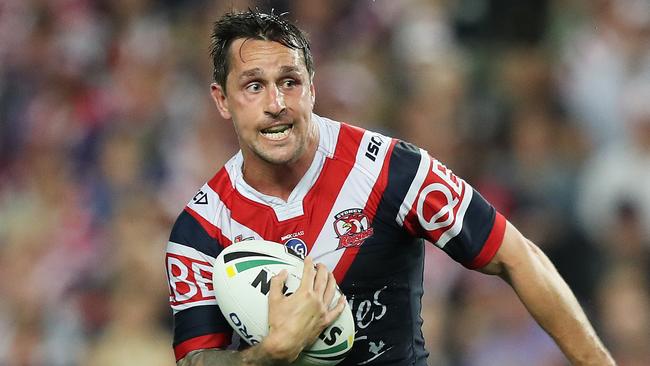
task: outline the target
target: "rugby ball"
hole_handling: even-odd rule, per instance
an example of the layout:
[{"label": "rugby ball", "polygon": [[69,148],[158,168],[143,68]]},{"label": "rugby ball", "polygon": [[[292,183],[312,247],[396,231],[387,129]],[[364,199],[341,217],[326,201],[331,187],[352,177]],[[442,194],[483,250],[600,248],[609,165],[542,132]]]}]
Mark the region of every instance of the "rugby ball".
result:
[{"label": "rugby ball", "polygon": [[[300,284],[304,264],[301,256],[282,244],[261,240],[245,240],[226,247],[217,257],[213,270],[213,285],[216,298],[223,315],[238,335],[250,345],[258,344],[268,333],[268,296],[271,278],[285,268],[289,272],[284,291],[287,296],[296,291]],[[354,322],[349,304],[346,304],[344,311],[329,327],[324,330],[314,344],[303,350],[293,365],[335,365],[343,360],[353,345],[355,332]],[[335,305],[342,294],[339,287],[332,301],[331,308]]]}]

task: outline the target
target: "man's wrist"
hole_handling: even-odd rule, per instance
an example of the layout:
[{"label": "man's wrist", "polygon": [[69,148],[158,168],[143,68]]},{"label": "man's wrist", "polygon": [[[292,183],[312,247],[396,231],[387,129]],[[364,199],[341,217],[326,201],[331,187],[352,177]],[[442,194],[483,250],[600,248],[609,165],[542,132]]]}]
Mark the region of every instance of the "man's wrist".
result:
[{"label": "man's wrist", "polygon": [[260,352],[267,358],[274,361],[273,365],[284,365],[294,361],[297,356],[294,349],[291,349],[290,345],[286,344],[286,341],[270,333],[258,346]]}]

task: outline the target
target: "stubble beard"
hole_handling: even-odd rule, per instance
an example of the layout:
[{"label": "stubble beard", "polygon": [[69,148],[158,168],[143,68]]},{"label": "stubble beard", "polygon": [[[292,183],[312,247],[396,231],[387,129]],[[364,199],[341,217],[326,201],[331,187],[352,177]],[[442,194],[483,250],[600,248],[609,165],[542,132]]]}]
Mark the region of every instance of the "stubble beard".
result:
[{"label": "stubble beard", "polygon": [[290,164],[298,160],[304,154],[305,150],[305,142],[302,138],[295,142],[296,145],[292,153],[287,157],[283,154],[282,156],[276,156],[270,151],[260,146],[253,146],[252,151],[259,159],[266,163],[277,166],[281,166],[285,165]]}]

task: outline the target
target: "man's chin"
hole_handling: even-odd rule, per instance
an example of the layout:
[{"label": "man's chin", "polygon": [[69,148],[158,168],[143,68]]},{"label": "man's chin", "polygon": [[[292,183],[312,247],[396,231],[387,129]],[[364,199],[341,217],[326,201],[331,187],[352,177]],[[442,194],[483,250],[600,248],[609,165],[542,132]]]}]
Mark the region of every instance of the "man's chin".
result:
[{"label": "man's chin", "polygon": [[264,151],[266,152],[256,154],[260,159],[266,163],[279,166],[290,164],[298,160],[300,155],[298,151]]}]

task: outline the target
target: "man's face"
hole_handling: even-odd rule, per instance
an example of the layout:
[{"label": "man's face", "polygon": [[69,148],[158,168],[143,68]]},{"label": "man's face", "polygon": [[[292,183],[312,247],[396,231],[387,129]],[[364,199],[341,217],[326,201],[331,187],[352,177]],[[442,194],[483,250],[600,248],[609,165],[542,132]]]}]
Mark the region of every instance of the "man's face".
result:
[{"label": "man's face", "polygon": [[222,116],[226,119],[232,119],[245,159],[254,159],[263,163],[278,164],[285,164],[297,161],[305,152],[308,139],[313,132],[311,117],[314,101],[314,89],[307,71],[301,50],[295,50],[284,46],[277,42],[249,39],[236,39],[230,46],[230,68],[226,80],[226,90],[216,84],[212,84],[212,95]]}]

